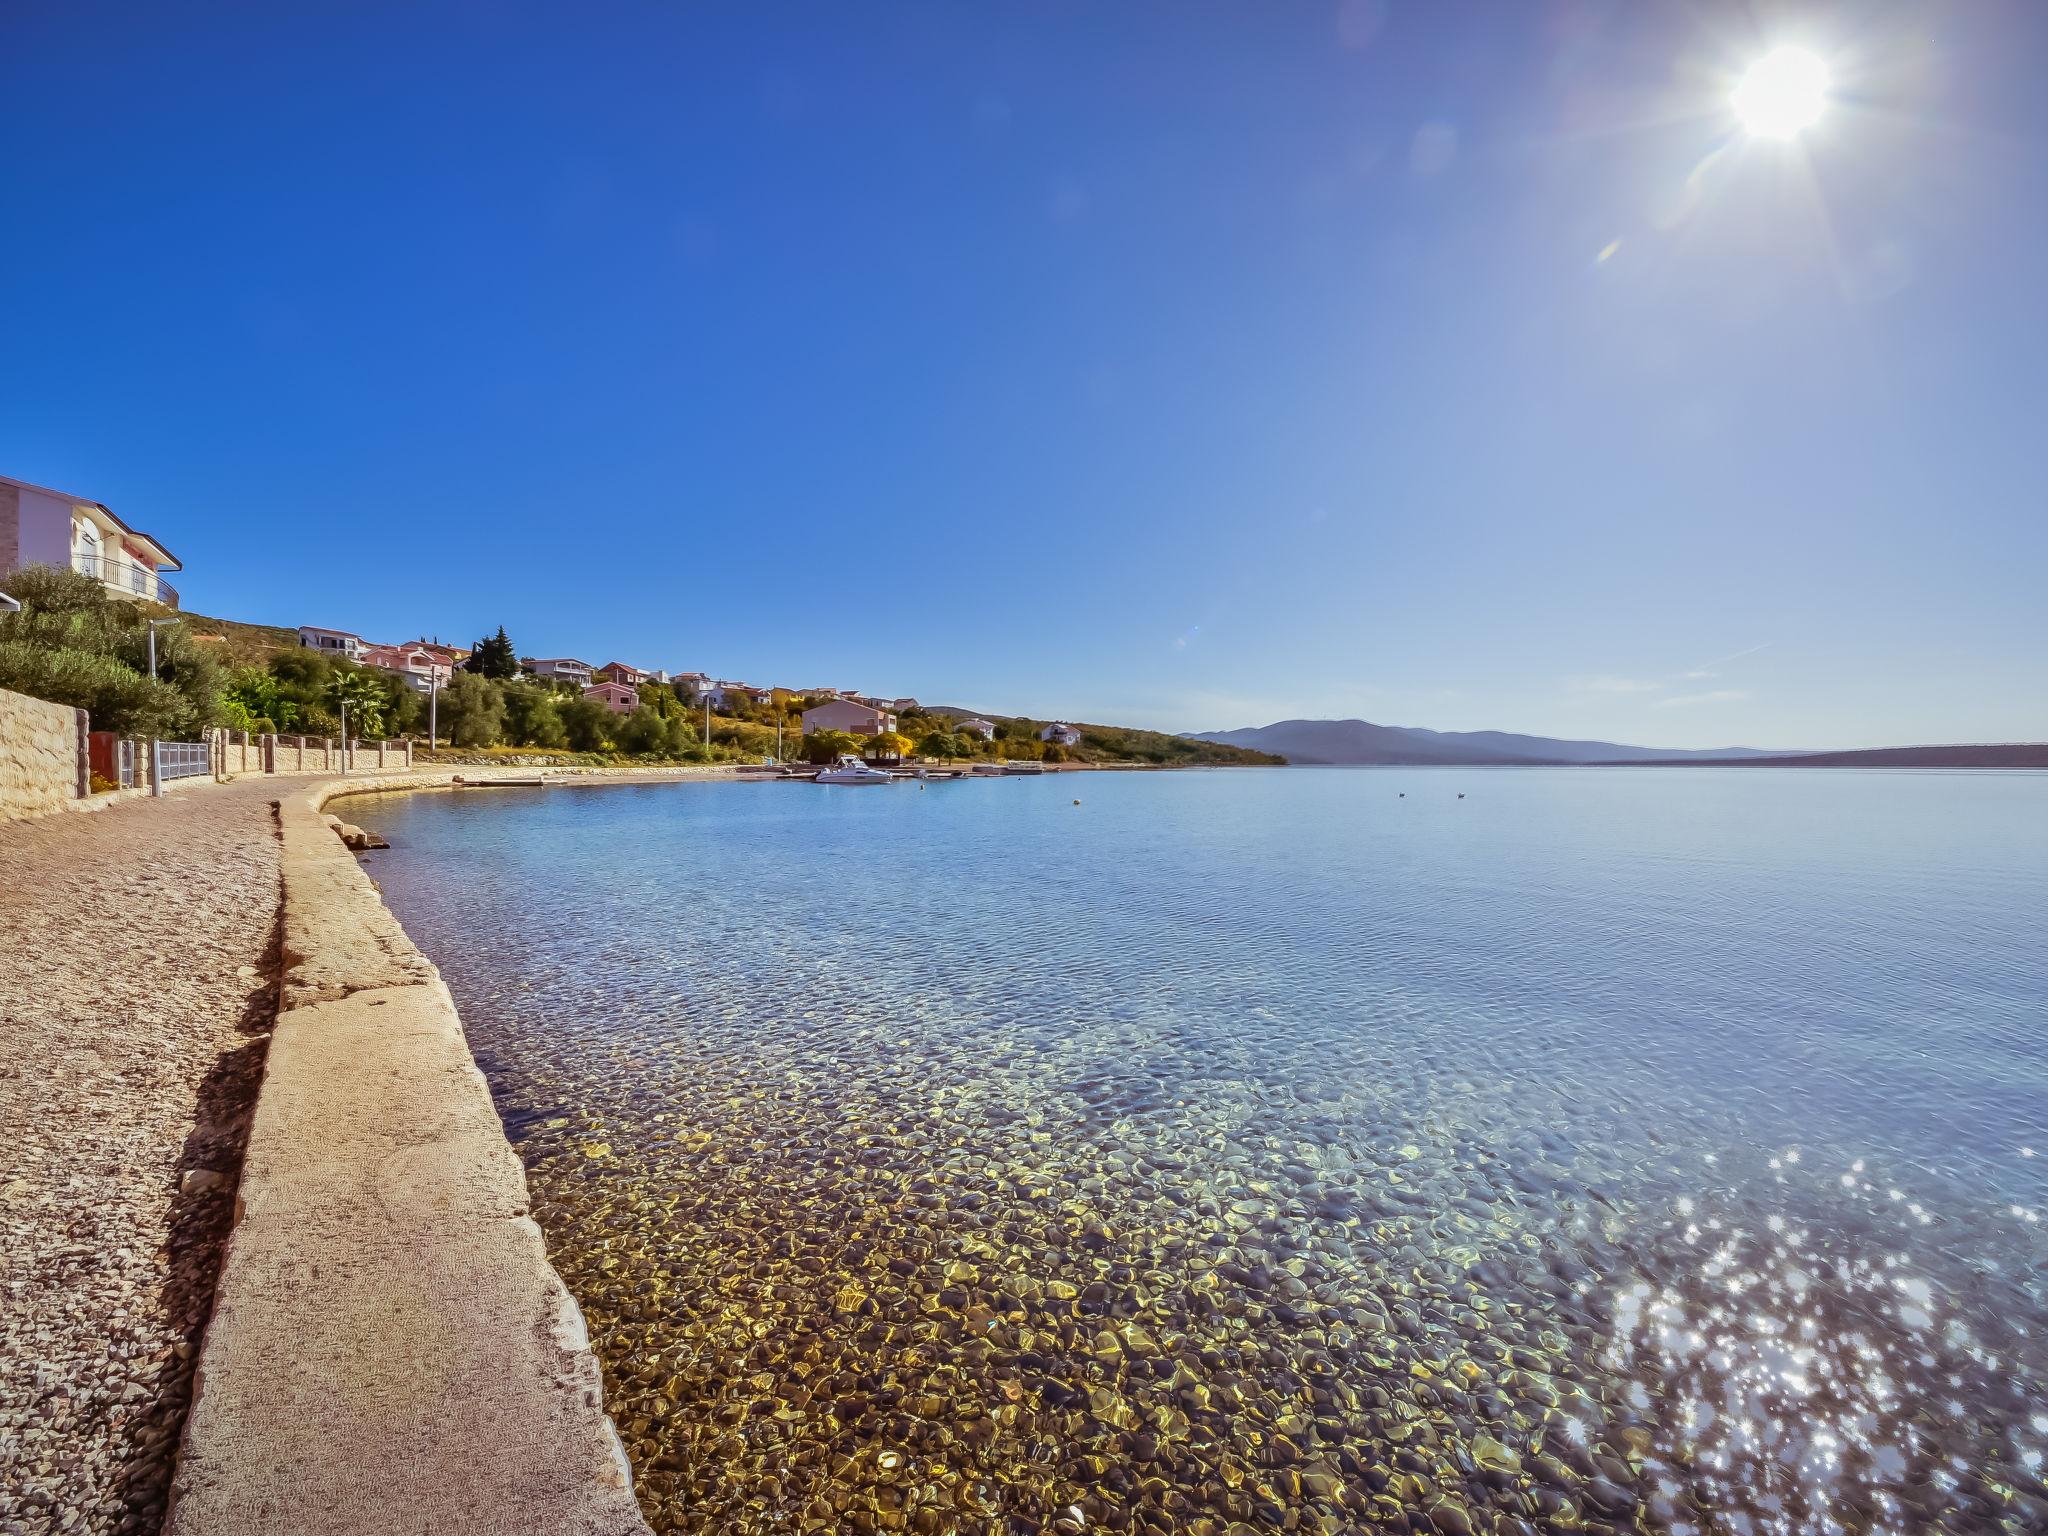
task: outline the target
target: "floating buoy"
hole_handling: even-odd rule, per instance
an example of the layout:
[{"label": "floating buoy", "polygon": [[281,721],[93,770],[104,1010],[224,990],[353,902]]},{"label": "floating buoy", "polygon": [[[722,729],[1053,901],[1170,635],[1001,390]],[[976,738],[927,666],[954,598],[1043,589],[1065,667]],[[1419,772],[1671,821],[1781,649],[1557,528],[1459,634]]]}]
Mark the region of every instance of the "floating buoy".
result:
[{"label": "floating buoy", "polygon": [[1405,792],[1401,792],[1399,795],[1400,798],[1405,798]]},{"label": "floating buoy", "polygon": [[1079,806],[1082,802],[1077,798],[1072,801],[1074,806]]},{"label": "floating buoy", "polygon": [[1458,794],[1457,798],[1461,800],[1467,797],[1462,792]]}]

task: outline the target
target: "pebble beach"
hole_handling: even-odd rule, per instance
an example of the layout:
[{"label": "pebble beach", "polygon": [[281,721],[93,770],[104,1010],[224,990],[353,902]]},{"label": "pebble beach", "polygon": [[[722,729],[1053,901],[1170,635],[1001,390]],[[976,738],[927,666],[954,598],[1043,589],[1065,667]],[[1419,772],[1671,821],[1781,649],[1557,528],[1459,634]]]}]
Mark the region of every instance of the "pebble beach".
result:
[{"label": "pebble beach", "polygon": [[153,1532],[159,1527],[227,1231],[249,1116],[260,1080],[273,992],[279,864],[272,783],[250,782],[0,827],[0,1534]]}]

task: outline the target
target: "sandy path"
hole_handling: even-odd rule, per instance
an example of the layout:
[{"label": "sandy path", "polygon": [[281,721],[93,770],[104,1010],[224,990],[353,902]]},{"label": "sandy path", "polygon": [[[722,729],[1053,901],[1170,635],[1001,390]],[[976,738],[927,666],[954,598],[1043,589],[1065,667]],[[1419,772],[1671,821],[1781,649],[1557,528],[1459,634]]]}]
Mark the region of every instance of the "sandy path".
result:
[{"label": "sandy path", "polygon": [[208,1312],[267,1038],[275,964],[279,863],[273,801],[290,786],[259,780],[0,827],[0,1536],[157,1530],[190,1391],[192,1363]]}]

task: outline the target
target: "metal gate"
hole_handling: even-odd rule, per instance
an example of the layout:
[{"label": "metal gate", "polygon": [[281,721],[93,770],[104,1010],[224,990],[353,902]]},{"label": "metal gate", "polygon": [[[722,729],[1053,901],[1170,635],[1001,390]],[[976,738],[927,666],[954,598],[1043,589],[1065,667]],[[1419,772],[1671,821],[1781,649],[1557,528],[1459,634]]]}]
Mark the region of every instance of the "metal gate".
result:
[{"label": "metal gate", "polygon": [[168,782],[176,779],[210,774],[212,770],[210,749],[206,742],[180,742],[160,741],[156,745],[159,772],[162,780]]}]

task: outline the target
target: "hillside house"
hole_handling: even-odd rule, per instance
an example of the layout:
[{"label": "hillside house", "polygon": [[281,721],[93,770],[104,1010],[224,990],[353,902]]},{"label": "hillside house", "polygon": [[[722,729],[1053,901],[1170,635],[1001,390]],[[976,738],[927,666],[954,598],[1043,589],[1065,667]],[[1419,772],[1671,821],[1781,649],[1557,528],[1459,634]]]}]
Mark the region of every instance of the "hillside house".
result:
[{"label": "hillside house", "polygon": [[594,681],[594,669],[588,664],[572,658],[528,658],[521,661],[523,668],[534,676],[544,680],[572,683],[580,688],[588,688]]},{"label": "hillside house", "polygon": [[595,681],[620,683],[630,687],[637,687],[640,683],[650,680],[650,673],[622,662],[612,661],[594,670],[593,677]]},{"label": "hillside house", "polygon": [[821,731],[841,731],[863,738],[895,730],[896,718],[888,712],[840,698],[817,706],[802,713],[802,733],[806,735]]},{"label": "hillside house", "polygon": [[430,693],[437,687],[445,687],[452,678],[453,664],[425,647],[366,645],[355,658],[364,665],[393,673],[415,692]]},{"label": "hillside house", "polygon": [[312,649],[324,654],[356,661],[367,646],[367,642],[354,633],[315,626],[299,626],[298,639],[300,647]]},{"label": "hillside house", "polygon": [[977,717],[972,717],[956,722],[955,728],[958,733],[975,735],[984,742],[992,740],[995,733],[994,723]]},{"label": "hillside house", "polygon": [[47,565],[73,569],[96,579],[111,594],[132,599],[154,601],[175,609],[180,601],[176,589],[159,573],[183,568],[174,556],[153,538],[128,526],[101,503],[0,475],[0,576],[28,565]]},{"label": "hillside house", "polygon": [[593,684],[582,690],[582,697],[598,701],[617,714],[630,713],[638,707],[639,701],[636,689],[624,683],[608,681]]},{"label": "hillside house", "polygon": [[1082,738],[1082,733],[1079,727],[1062,722],[1055,722],[1046,726],[1039,734],[1039,740],[1065,747],[1079,746]]}]

